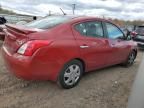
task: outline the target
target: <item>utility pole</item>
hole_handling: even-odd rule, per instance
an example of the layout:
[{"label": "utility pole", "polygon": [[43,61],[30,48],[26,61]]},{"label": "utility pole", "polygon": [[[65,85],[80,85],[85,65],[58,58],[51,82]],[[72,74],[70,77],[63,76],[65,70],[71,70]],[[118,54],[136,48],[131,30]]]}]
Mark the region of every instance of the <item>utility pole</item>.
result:
[{"label": "utility pole", "polygon": [[1,2],[0,4],[0,11],[2,9]]},{"label": "utility pole", "polygon": [[51,16],[51,10],[49,10],[49,16]]},{"label": "utility pole", "polygon": [[73,16],[75,13],[76,4],[72,4]]}]

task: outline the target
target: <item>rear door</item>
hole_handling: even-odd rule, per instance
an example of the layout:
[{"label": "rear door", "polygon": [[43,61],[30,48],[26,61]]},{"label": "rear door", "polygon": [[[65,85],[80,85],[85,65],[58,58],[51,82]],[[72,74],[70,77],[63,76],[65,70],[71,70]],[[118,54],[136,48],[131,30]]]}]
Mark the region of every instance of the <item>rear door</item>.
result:
[{"label": "rear door", "polygon": [[97,69],[98,68],[105,67],[107,64],[107,59],[109,58],[110,54],[110,50],[107,38],[105,38],[105,33],[103,29],[103,27],[101,21],[84,21],[86,22],[79,23],[74,26],[74,34],[76,38],[78,46],[79,46],[80,52],[83,58],[87,64],[89,70]]},{"label": "rear door", "polygon": [[109,61],[110,64],[116,64],[122,62],[127,58],[130,51],[131,47],[129,44],[129,43],[125,38],[124,34],[117,26],[113,24],[108,22],[104,22],[105,27],[107,31],[108,43],[109,41],[109,48],[110,46],[112,50],[111,55],[111,56],[108,61]]}]

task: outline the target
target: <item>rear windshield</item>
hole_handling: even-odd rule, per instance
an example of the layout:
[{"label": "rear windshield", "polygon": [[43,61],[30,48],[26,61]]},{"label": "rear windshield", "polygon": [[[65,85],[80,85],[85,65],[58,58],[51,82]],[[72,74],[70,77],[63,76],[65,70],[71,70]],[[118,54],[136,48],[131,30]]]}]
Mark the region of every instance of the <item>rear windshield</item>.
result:
[{"label": "rear windshield", "polygon": [[45,29],[46,29],[50,28],[55,27],[55,26],[68,21],[72,18],[69,17],[61,16],[51,16],[38,20],[34,21],[27,24],[25,26],[32,28]]},{"label": "rear windshield", "polygon": [[136,28],[136,32],[139,34],[144,34],[144,26],[140,26]]}]

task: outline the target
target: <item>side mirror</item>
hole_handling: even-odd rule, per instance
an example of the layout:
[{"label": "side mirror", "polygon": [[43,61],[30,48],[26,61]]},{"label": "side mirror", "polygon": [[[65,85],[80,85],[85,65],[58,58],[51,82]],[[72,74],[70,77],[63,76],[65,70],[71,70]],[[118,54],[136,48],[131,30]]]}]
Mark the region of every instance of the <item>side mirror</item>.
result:
[{"label": "side mirror", "polygon": [[126,38],[126,40],[132,40],[131,34],[130,36],[129,34]]},{"label": "side mirror", "polygon": [[131,30],[130,32],[127,28],[125,31],[125,35],[126,37],[130,35],[131,34]]},{"label": "side mirror", "polygon": [[131,40],[132,38],[131,31],[130,31],[127,29],[125,29],[124,32],[125,36],[125,40]]}]

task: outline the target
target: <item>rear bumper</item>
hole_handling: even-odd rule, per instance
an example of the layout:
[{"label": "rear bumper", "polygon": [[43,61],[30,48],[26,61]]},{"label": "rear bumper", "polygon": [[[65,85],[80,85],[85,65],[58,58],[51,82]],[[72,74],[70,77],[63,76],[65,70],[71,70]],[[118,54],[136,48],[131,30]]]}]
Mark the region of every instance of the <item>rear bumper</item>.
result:
[{"label": "rear bumper", "polygon": [[144,49],[144,39],[143,38],[139,38],[142,36],[138,37],[137,35],[133,40],[137,43],[138,48],[143,49]]},{"label": "rear bumper", "polygon": [[137,44],[138,48],[143,49],[144,49],[144,42],[137,42]]},{"label": "rear bumper", "polygon": [[7,69],[15,75],[16,77],[21,78],[27,80],[49,80],[56,81],[58,75],[62,65],[58,64],[59,63],[52,61],[48,61],[50,62],[45,63],[38,61],[35,60],[31,57],[24,56],[17,54],[13,54],[13,55],[9,53],[5,47],[2,47],[2,50],[1,50],[3,58],[5,62]]},{"label": "rear bumper", "polygon": [[27,58],[20,57],[18,58],[19,57],[15,54],[16,55],[12,55],[4,48],[6,47],[2,47],[2,50],[1,50],[4,61],[8,70],[13,73],[13,74],[19,78],[22,78],[28,80],[33,79],[32,75],[30,71],[30,65],[31,61]]}]

